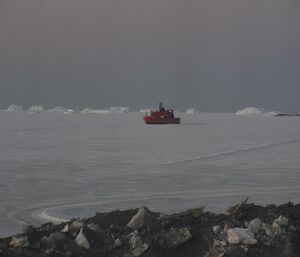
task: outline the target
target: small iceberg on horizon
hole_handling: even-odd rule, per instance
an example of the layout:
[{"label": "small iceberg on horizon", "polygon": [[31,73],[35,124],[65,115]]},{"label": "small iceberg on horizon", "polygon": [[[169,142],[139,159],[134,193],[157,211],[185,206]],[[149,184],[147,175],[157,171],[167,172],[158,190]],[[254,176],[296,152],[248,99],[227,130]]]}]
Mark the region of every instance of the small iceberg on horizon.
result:
[{"label": "small iceberg on horizon", "polygon": [[44,111],[44,109],[42,105],[38,105],[40,106],[32,106],[28,109],[28,113],[35,114],[36,113],[40,113]]},{"label": "small iceberg on horizon", "polygon": [[152,109],[148,108],[149,109],[142,109],[138,111],[141,113],[150,113]]},{"label": "small iceberg on horizon", "polygon": [[74,113],[74,110],[73,109],[69,109],[64,107],[58,106],[59,107],[55,107],[53,108],[48,110],[48,112],[54,112],[66,114],[70,114]]},{"label": "small iceberg on horizon", "polygon": [[125,113],[130,111],[129,107],[115,106],[114,106],[107,109],[95,109],[87,108],[83,109],[80,113],[85,114],[110,114],[115,113],[120,114]]},{"label": "small iceberg on horizon", "polygon": [[113,106],[112,108],[111,106],[109,110],[113,113],[117,113],[121,114],[122,113],[126,113],[130,111],[130,108],[128,107],[117,106]]},{"label": "small iceberg on horizon", "polygon": [[195,108],[190,108],[186,110],[186,114],[197,114],[200,112]]},{"label": "small iceberg on horizon", "polygon": [[277,116],[279,112],[275,111],[266,112],[264,108],[248,107],[244,109],[236,112],[235,114],[239,116],[266,116],[270,117],[273,116]]},{"label": "small iceberg on horizon", "polygon": [[246,108],[238,111],[234,114],[241,116],[256,116],[261,115],[265,113],[265,110],[262,108],[250,107],[248,107]]},{"label": "small iceberg on horizon", "polygon": [[12,104],[5,110],[10,112],[17,111],[24,111],[23,106],[19,106],[14,104]]}]

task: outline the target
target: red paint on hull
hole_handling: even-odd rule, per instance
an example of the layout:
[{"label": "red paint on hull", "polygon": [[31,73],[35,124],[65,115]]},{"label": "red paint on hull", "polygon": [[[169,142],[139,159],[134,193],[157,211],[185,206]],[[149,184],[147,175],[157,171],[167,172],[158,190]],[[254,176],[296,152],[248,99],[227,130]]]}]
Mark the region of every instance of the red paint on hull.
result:
[{"label": "red paint on hull", "polygon": [[175,118],[160,118],[149,116],[144,116],[143,119],[144,117],[144,122],[147,124],[180,124],[180,119],[179,117]]}]

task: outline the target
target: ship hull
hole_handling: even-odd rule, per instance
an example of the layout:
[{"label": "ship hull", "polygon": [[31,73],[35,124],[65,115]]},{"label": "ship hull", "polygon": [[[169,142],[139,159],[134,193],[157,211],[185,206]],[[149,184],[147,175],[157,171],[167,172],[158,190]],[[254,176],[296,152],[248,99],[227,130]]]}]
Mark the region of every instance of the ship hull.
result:
[{"label": "ship hull", "polygon": [[180,119],[179,117],[175,118],[161,118],[149,116],[144,116],[144,122],[147,124],[180,124]]}]

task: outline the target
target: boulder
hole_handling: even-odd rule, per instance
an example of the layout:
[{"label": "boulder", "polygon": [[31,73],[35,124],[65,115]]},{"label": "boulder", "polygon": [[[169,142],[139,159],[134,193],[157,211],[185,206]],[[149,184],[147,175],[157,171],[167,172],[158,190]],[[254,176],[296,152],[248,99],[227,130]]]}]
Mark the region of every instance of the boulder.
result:
[{"label": "boulder", "polygon": [[122,241],[118,238],[114,240],[114,246],[112,247],[117,248],[118,248],[122,246]]},{"label": "boulder", "polygon": [[254,236],[249,230],[241,228],[231,228],[233,229],[228,229],[227,234],[227,238],[229,243],[232,244],[238,244],[253,245],[257,243],[257,241],[254,237]]},{"label": "boulder", "polygon": [[262,225],[262,223],[260,219],[257,218],[251,221],[250,222],[248,226],[249,231],[254,234],[257,234],[259,231]]},{"label": "boulder", "polygon": [[213,226],[213,228],[212,228],[214,233],[216,234],[220,233],[221,227],[220,225],[215,225],[217,226]]},{"label": "boulder", "polygon": [[271,225],[266,223],[262,223],[262,226],[261,227],[264,231],[267,236],[273,236],[273,230]]},{"label": "boulder", "polygon": [[83,226],[84,225],[83,222],[79,221],[74,221],[70,226],[70,230],[75,231],[76,231],[80,230]]},{"label": "boulder", "polygon": [[135,257],[137,257],[141,256],[149,249],[149,245],[145,243],[137,247],[132,250],[132,255]]},{"label": "boulder", "polygon": [[14,248],[23,248],[28,247],[29,243],[28,238],[27,236],[21,236],[19,237],[12,237],[11,241],[10,242],[10,246]]},{"label": "boulder", "polygon": [[79,246],[86,249],[90,249],[90,244],[85,236],[83,232],[83,228],[81,228],[79,233],[75,239],[75,243]]},{"label": "boulder", "polygon": [[129,243],[130,243],[130,247],[133,249],[138,247],[142,245],[143,243],[142,239],[140,238],[142,237],[136,236],[132,236]]},{"label": "boulder", "polygon": [[282,227],[286,228],[289,224],[289,220],[285,217],[284,218],[281,214],[277,219],[274,220],[273,225],[277,224],[278,225],[281,227]]},{"label": "boulder", "polygon": [[139,235],[139,233],[136,229],[135,231],[131,233],[127,236],[129,239],[129,243],[131,251],[130,255],[136,257],[138,257],[142,255],[149,249],[149,245],[143,242],[142,238]]},{"label": "boulder", "polygon": [[102,231],[103,230],[99,227],[100,226],[94,223],[91,223],[87,225],[87,228],[92,231],[97,233],[101,233]]},{"label": "boulder", "polygon": [[41,242],[42,246],[48,249],[54,249],[59,241],[64,239],[65,237],[66,236],[62,233],[54,233],[49,236],[47,238],[46,236],[42,237]]},{"label": "boulder", "polygon": [[192,236],[189,229],[188,228],[184,228],[174,229],[174,228],[165,233],[164,238],[164,243],[166,247],[171,248],[175,248],[180,245],[186,242],[192,238]]}]

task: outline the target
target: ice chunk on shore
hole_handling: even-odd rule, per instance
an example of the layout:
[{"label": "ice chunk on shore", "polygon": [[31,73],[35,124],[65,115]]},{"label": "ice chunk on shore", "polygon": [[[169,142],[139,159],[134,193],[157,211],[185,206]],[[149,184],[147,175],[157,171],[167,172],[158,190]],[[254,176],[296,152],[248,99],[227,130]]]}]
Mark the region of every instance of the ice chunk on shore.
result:
[{"label": "ice chunk on shore", "polygon": [[240,228],[232,228],[234,229],[229,229],[227,233],[228,237],[228,242],[232,244],[239,244],[241,243],[247,245],[252,245],[257,243],[257,241],[252,233],[246,229]]},{"label": "ice chunk on shore", "polygon": [[90,249],[90,244],[83,232],[83,229],[81,228],[79,233],[75,239],[75,243],[79,246],[86,249]]},{"label": "ice chunk on shore", "polygon": [[28,109],[28,112],[31,113],[40,113],[44,111],[44,109],[42,105],[38,105],[40,106],[33,106]]},{"label": "ice chunk on shore", "polygon": [[189,114],[196,114],[200,112],[195,108],[190,108],[186,110],[186,113]]},{"label": "ice chunk on shore", "polygon": [[16,104],[11,104],[6,111],[23,111],[24,110],[22,106],[14,105]]}]

